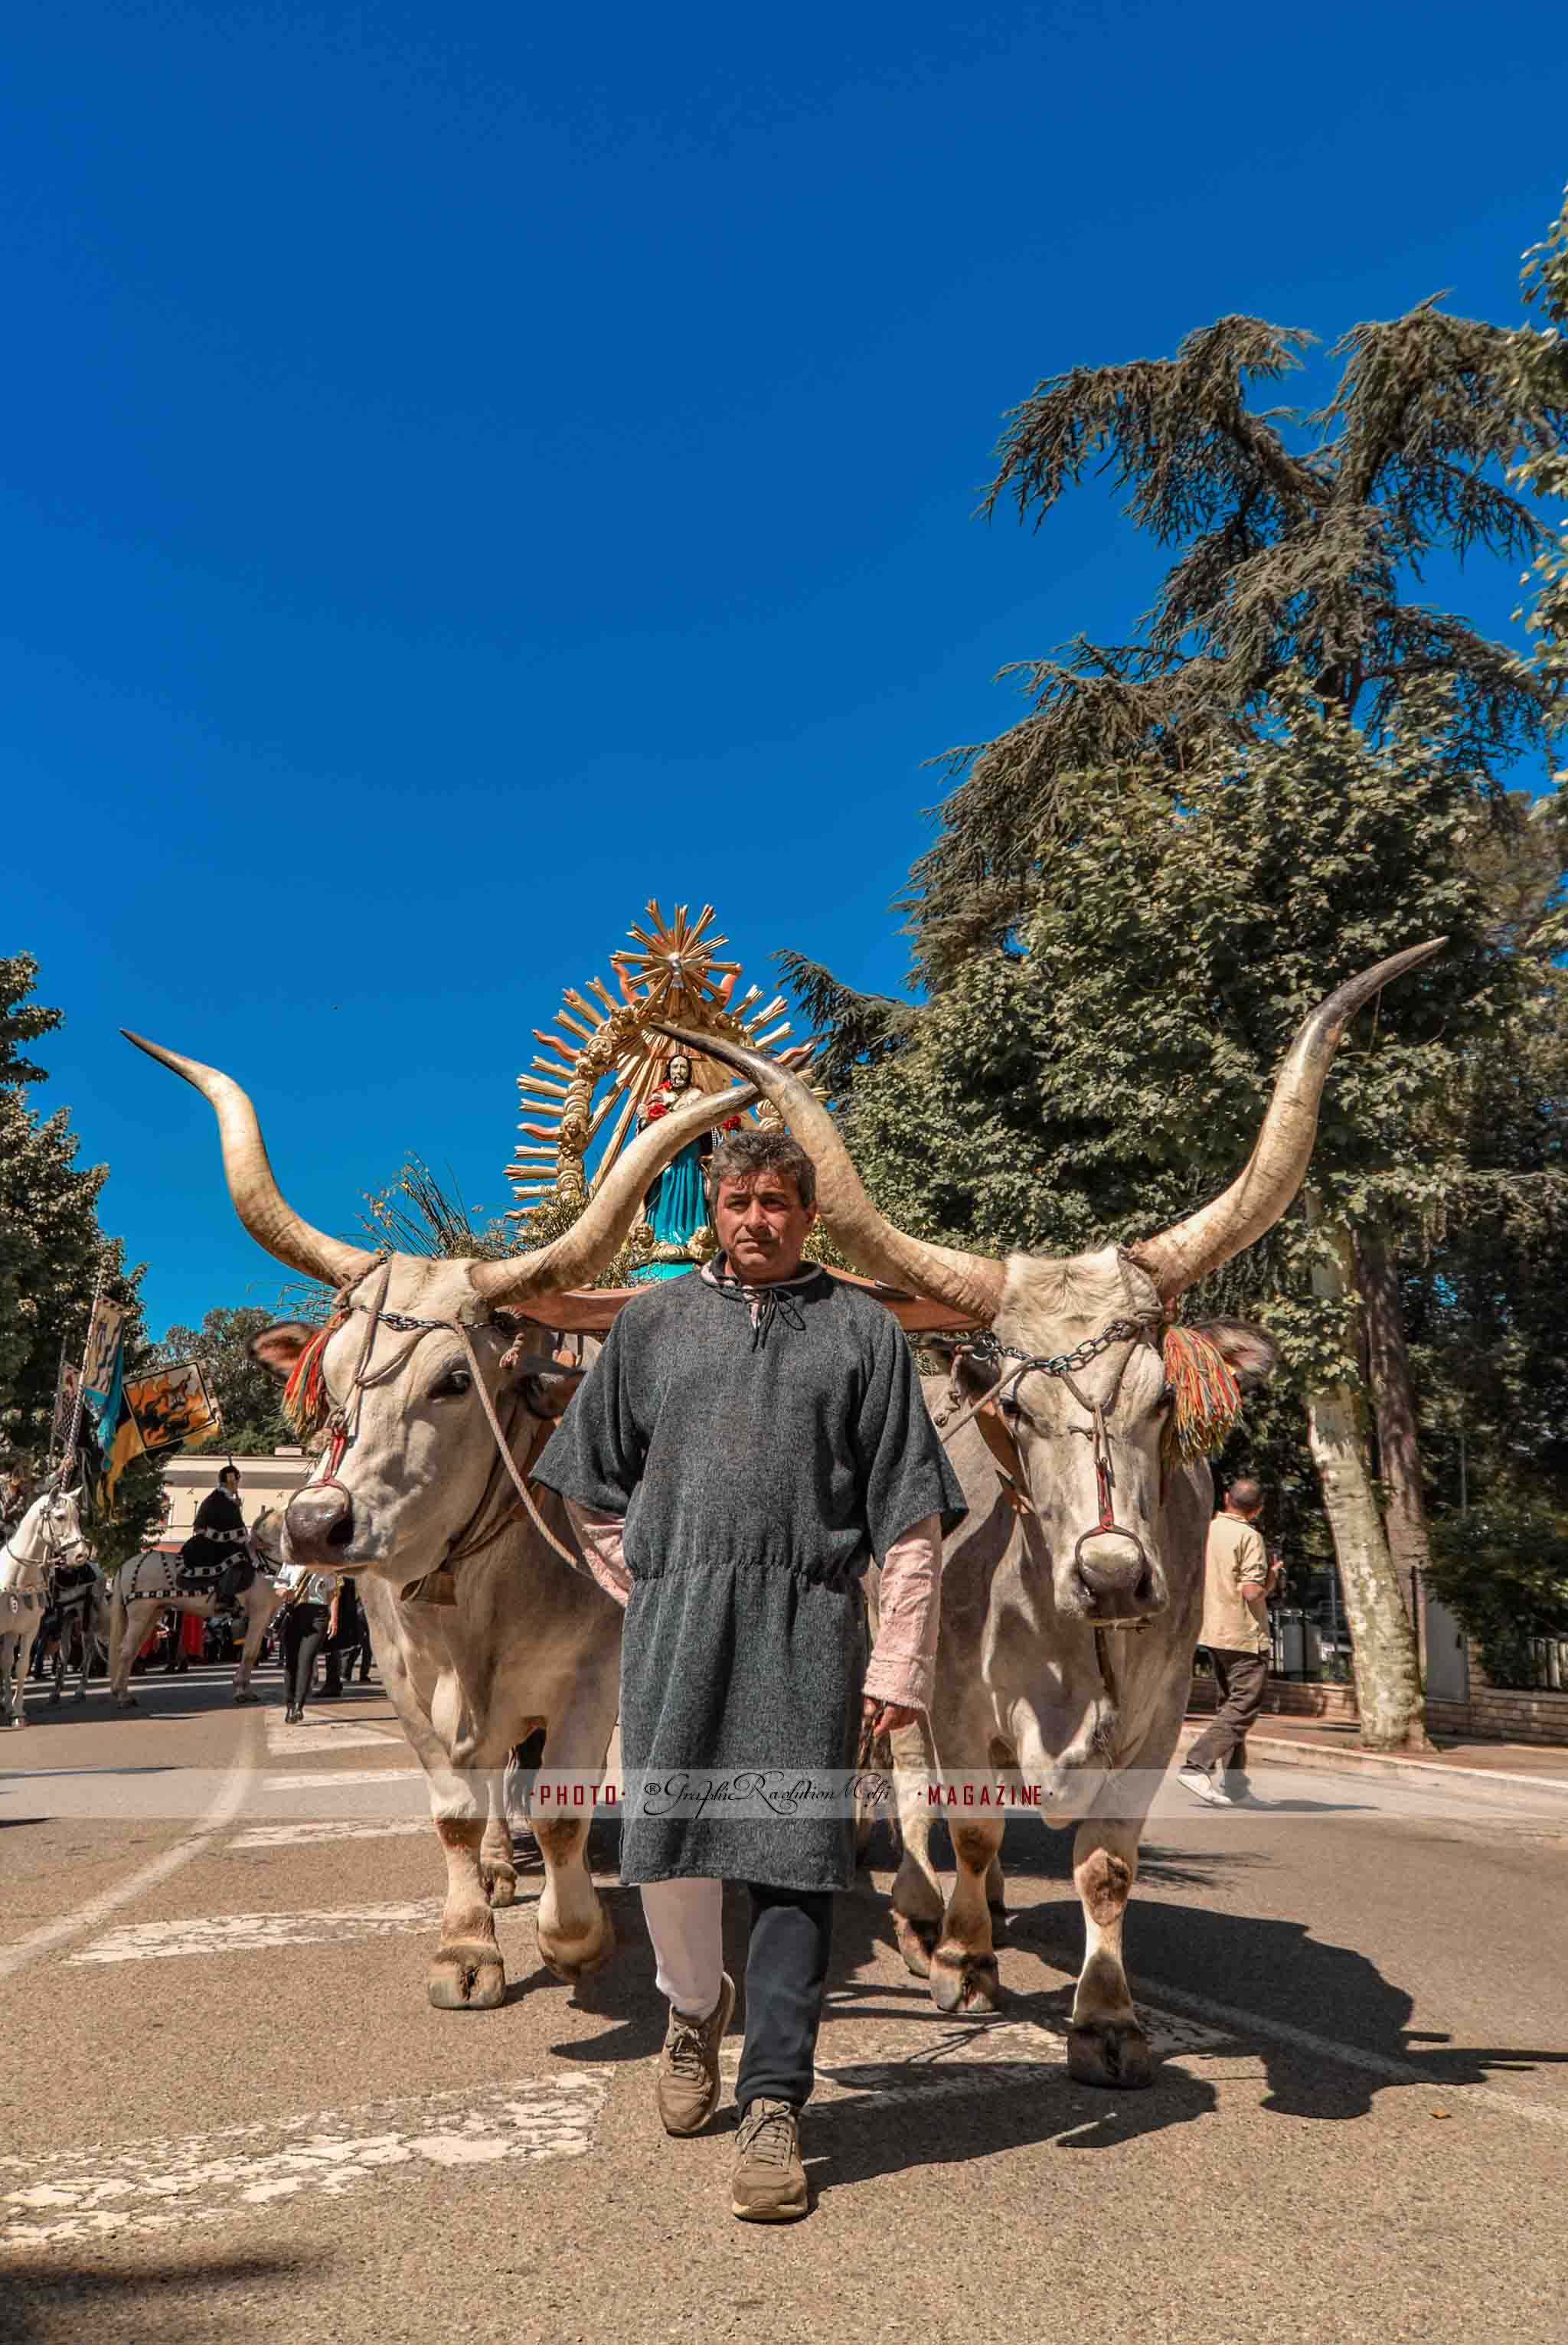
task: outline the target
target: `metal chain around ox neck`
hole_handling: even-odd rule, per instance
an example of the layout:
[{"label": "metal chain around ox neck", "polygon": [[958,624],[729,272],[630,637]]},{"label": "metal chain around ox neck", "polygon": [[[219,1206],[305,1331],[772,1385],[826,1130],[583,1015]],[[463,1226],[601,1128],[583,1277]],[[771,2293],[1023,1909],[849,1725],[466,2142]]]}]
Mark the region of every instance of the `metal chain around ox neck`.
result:
[{"label": "metal chain around ox neck", "polygon": [[[373,1302],[354,1302],[352,1287],[341,1295],[336,1316],[345,1321],[351,1314],[364,1314],[368,1325],[346,1398],[327,1421],[331,1442],[326,1469],[307,1487],[342,1487],[336,1474],[344,1453],[355,1436],[362,1394],[389,1380],[402,1366],[427,1333],[441,1330],[459,1335],[499,1457],[533,1525],[555,1553],[576,1573],[582,1570],[581,1561],[555,1534],[540,1514],[525,1476],[520,1472],[481,1370],[471,1331],[473,1325],[500,1330],[515,1339],[503,1364],[523,1368],[525,1374],[564,1372],[555,1359],[518,1352],[514,1321],[494,1316],[473,1323],[458,1319],[428,1318],[385,1311],[384,1303],[392,1269],[392,1257],[383,1255]],[[483,1541],[470,1541],[474,1524],[488,1501],[490,1487],[488,1480],[477,1509],[453,1540],[438,1570],[489,1545],[505,1526],[504,1516]],[[372,1375],[369,1365],[379,1328],[412,1336],[382,1368]]]},{"label": "metal chain around ox neck", "polygon": [[[1074,1563],[1088,1538],[1108,1533],[1129,1540],[1146,1562],[1143,1543],[1135,1532],[1114,1520],[1114,1476],[1106,1421],[1115,1406],[1133,1344],[1154,1339],[1152,1331],[1164,1322],[1153,1317],[1116,1318],[1068,1351],[1050,1355],[1033,1355],[1000,1341],[990,1330],[982,1333],[962,1351],[985,1367],[993,1367],[1004,1358],[1015,1363],[953,1419],[946,1409],[938,1413],[935,1421],[945,1447],[972,1420],[993,1406],[1003,1392],[1031,1372],[1061,1380],[1091,1418],[1091,1426],[1071,1428],[1086,1436],[1093,1443],[1098,1511],[1097,1523],[1081,1534],[1074,1546]],[[1106,1400],[1098,1403],[1079,1389],[1074,1375],[1123,1341],[1129,1346]],[[1010,1480],[1002,1475],[1015,1510],[1037,1518],[1037,1512],[1017,1477]],[[1146,1625],[1141,1620],[1096,1624],[1096,1643],[1107,1629],[1131,1633]],[[1003,1432],[1016,1465],[1023,1467],[1013,1436]]]}]

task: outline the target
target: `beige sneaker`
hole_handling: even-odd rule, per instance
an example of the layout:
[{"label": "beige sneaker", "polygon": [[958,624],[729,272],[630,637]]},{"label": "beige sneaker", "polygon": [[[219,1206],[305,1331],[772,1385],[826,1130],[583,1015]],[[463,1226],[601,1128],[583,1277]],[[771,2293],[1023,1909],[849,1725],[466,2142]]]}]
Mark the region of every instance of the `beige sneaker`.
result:
[{"label": "beige sneaker", "polygon": [[682,2137],[697,2133],[712,2118],[720,2094],[719,2047],[734,2009],[737,1987],[729,1975],[723,1973],[720,1996],[714,2012],[702,2021],[685,2017],[671,2005],[667,2035],[658,2066],[657,2090],[658,2111],[667,2133]]},{"label": "beige sneaker", "polygon": [[740,2120],[732,2184],[732,2212],[738,2218],[753,2221],[781,2221],[798,2218],[808,2213],[807,2184],[798,2144],[797,2112],[788,2102],[759,2098],[748,2105]]}]

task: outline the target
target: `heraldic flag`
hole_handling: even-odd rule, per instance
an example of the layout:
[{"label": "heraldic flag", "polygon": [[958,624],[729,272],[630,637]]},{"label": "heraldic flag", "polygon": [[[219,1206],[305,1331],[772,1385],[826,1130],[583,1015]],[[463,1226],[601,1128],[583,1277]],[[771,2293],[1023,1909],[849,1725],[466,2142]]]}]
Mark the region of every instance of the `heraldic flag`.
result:
[{"label": "heraldic flag", "polygon": [[99,1460],[104,1502],[111,1500],[115,1486],[127,1463],[141,1453],[144,1446],[126,1394],[122,1308],[100,1299],[94,1311],[86,1350],[82,1390],[84,1410],[91,1422]]}]

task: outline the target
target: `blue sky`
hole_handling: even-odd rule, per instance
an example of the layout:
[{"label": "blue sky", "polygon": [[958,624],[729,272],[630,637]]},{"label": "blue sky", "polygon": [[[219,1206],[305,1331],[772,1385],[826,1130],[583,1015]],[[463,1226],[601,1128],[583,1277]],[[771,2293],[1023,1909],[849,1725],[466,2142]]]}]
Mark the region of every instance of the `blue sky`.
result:
[{"label": "blue sky", "polygon": [[[1061,367],[1169,351],[1187,329],[1239,310],[1333,335],[1448,286],[1457,310],[1512,320],[1521,250],[1546,231],[1564,174],[1568,53],[1537,0],[1453,6],[1003,5],[558,10],[12,1],[0,109],[0,267],[7,319],[0,591],[0,948],[39,956],[42,998],[66,1010],[39,1104],[69,1104],[86,1160],[111,1162],[104,1219],[143,1260],[153,1328],[220,1303],[272,1302],[280,1279],[231,1218],[205,1103],[117,1039],[122,1023],[228,1069],[257,1099],[276,1168],[300,1210],[340,1230],[411,1147],[455,1170],[471,1202],[500,1210],[530,1029],[606,959],[647,897],[713,902],[750,975],[793,945],[862,986],[895,987],[905,959],[891,911],[940,785],[922,759],[1001,728],[1017,707],[993,673],[1076,632],[1124,635],[1146,602],[1156,566],[1096,492],[1070,502],[1038,536],[972,518],[1002,411]],[[1428,588],[1505,634],[1516,577],[1433,575]]]}]

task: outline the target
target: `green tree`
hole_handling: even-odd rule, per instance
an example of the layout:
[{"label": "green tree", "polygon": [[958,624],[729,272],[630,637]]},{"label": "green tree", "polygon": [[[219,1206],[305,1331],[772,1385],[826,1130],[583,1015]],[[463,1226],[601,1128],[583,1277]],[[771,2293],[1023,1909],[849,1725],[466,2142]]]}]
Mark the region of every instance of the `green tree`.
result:
[{"label": "green tree", "polygon": [[[1276,383],[1299,367],[1311,333],[1234,315],[1187,336],[1175,358],[1075,369],[1043,382],[1008,418],[984,511],[1010,502],[1038,528],[1065,492],[1096,472],[1127,493],[1127,515],[1175,557],[1134,642],[1105,646],[1084,639],[1003,672],[1023,676],[1031,712],[993,742],[949,753],[961,784],[943,806],[940,836],[915,868],[910,907],[919,974],[935,983],[975,944],[1002,944],[1053,830],[1051,817],[1069,777],[1135,760],[1162,767],[1176,791],[1189,763],[1217,741],[1242,746],[1255,736],[1278,678],[1296,668],[1319,696],[1377,740],[1411,685],[1440,678],[1451,688],[1444,752],[1458,770],[1491,776],[1555,733],[1562,678],[1484,636],[1463,617],[1417,600],[1422,567],[1435,551],[1517,562],[1549,553],[1552,541],[1502,472],[1539,493],[1557,487],[1568,414],[1568,347],[1477,320],[1450,317],[1428,299],[1395,320],[1354,325],[1332,347],[1343,368],[1331,400],[1311,413],[1253,404],[1252,385]],[[1537,267],[1552,299],[1563,287],[1560,254]]]},{"label": "green tree", "polygon": [[65,1108],[44,1117],[27,1102],[26,1090],[46,1079],[44,1071],[18,1053],[18,1043],[29,1043],[60,1025],[62,1013],[32,1001],[37,965],[28,955],[0,960],[0,1440],[28,1461],[40,1461],[47,1447],[62,1340],[83,1330],[104,1244],[95,1211],[107,1167],[77,1168],[77,1143]]},{"label": "green tree", "polygon": [[1329,986],[1404,944],[1447,933],[1448,952],[1386,995],[1339,1053],[1320,1122],[1311,1194],[1268,1239],[1190,1300],[1257,1315],[1280,1340],[1283,1363],[1253,1449],[1277,1443],[1288,1406],[1299,1457],[1304,1411],[1352,1618],[1365,1736],[1385,1743],[1407,1739],[1420,1712],[1412,1650],[1366,1465],[1357,1315],[1344,1280],[1352,1233],[1387,1220],[1435,1227],[1467,1171],[1458,1112],[1512,1006],[1513,964],[1493,938],[1479,851],[1492,817],[1446,752],[1451,704],[1441,689],[1409,695],[1374,744],[1299,676],[1278,681],[1257,736],[1245,751],[1217,741],[1187,768],[1178,808],[1159,765],[1090,776],[1052,809],[1052,845],[1039,881],[1016,908],[1009,950],[972,954],[923,1007],[903,1041],[855,1076],[844,1112],[847,1138],[885,1211],[922,1235],[962,1246],[1064,1254],[1144,1234],[1193,1209],[1246,1159],[1288,1036]]},{"label": "green tree", "polygon": [[[1511,339],[1510,354],[1514,401],[1537,406],[1557,397],[1568,362],[1568,200],[1567,197],[1547,238],[1527,254],[1523,280],[1524,298],[1546,321],[1541,328],[1520,331]],[[1568,684],[1568,513],[1560,513],[1557,539],[1542,546],[1535,556],[1541,593],[1527,624],[1538,636],[1537,658],[1543,679],[1560,691]],[[1568,506],[1568,448],[1562,436],[1527,455],[1513,468],[1512,480],[1538,495]]]}]

